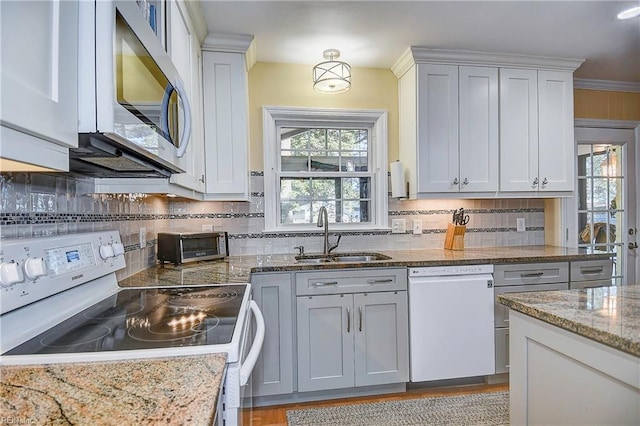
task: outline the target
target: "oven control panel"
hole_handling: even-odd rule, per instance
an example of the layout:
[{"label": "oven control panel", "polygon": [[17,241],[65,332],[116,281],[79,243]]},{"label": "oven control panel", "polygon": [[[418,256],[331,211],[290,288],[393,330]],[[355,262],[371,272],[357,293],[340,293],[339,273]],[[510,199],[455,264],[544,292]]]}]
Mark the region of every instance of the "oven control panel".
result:
[{"label": "oven control panel", "polygon": [[117,231],[102,231],[40,238],[20,239],[3,241],[0,250],[0,314],[2,314],[66,290],[89,282],[114,272],[125,267],[124,246]]}]

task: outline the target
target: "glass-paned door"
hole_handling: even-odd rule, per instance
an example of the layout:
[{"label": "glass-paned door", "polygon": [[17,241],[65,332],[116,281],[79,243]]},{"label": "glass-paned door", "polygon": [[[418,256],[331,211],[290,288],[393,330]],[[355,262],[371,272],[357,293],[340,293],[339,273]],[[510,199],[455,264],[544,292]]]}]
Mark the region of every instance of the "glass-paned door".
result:
[{"label": "glass-paned door", "polygon": [[586,249],[590,252],[608,252],[613,254],[614,263],[613,284],[620,285],[623,281],[626,260],[624,254],[624,239],[621,234],[624,232],[626,199],[624,195],[626,182],[622,172],[621,162],[623,153],[623,146],[611,144],[594,144],[580,143],[578,147],[578,160],[577,164],[578,176],[578,246]]}]

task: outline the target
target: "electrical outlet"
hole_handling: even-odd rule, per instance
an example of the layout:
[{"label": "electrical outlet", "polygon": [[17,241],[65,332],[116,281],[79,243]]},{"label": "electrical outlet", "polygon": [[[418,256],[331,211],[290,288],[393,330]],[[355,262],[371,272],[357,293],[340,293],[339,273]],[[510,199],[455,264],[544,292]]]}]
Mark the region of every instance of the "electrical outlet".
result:
[{"label": "electrical outlet", "polygon": [[142,248],[146,247],[147,242],[146,237],[146,227],[140,227],[139,232],[139,240],[140,248]]},{"label": "electrical outlet", "polygon": [[214,228],[213,229],[213,225],[209,224],[207,225],[202,225],[202,231],[205,232],[212,232]]},{"label": "electrical outlet", "polygon": [[405,233],[406,231],[406,223],[405,219],[392,219],[392,233]]},{"label": "electrical outlet", "polygon": [[526,230],[525,222],[525,218],[517,218],[517,232],[525,232]]},{"label": "electrical outlet", "polygon": [[422,234],[422,221],[419,219],[414,219],[412,222],[412,230],[413,234],[423,235]]}]

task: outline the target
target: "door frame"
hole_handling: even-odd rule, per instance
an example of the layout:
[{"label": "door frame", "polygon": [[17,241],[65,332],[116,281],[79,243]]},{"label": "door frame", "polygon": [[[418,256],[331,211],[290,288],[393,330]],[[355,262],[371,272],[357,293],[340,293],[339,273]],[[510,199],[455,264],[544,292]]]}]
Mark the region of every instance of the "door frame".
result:
[{"label": "door frame", "polygon": [[[604,130],[627,130],[632,131],[632,140],[629,140],[627,135],[623,133],[611,133],[614,139],[608,142],[626,142],[627,156],[632,156],[634,162],[632,167],[628,163],[625,175],[631,188],[626,192],[635,195],[635,189],[640,188],[640,173],[636,173],[640,164],[640,151],[636,147],[640,140],[640,121],[581,119],[574,120],[576,150],[577,150],[578,136],[583,129]],[[562,218],[559,229],[560,235],[564,234],[565,246],[577,248],[578,244],[577,233],[571,231],[577,229],[578,217],[578,201],[576,195],[562,200]],[[640,229],[640,197],[634,196],[629,201],[628,207],[627,226]],[[640,257],[636,251],[627,254],[627,261],[634,266],[627,275],[627,283],[634,282],[636,277],[640,276]],[[623,243],[625,247],[631,240],[625,228],[623,235],[624,239]],[[577,194],[578,179],[576,175],[574,193]],[[640,241],[637,234],[632,237],[633,241]],[[577,155],[575,160],[577,169]]]}]

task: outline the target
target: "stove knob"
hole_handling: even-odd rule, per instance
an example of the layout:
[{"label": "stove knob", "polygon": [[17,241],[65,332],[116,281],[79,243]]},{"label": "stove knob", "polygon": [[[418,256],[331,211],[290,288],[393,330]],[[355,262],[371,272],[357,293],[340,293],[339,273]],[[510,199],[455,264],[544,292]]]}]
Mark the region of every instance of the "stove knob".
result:
[{"label": "stove knob", "polygon": [[114,255],[114,256],[118,256],[124,254],[124,247],[122,243],[114,243],[112,244]]},{"label": "stove knob", "polygon": [[0,285],[3,287],[9,287],[16,283],[23,282],[24,278],[22,270],[20,267],[19,263],[13,262],[9,263],[2,263],[0,266]]},{"label": "stove knob", "polygon": [[33,280],[37,279],[38,277],[45,276],[47,272],[46,269],[45,263],[43,258],[26,258],[24,265],[24,271],[25,275],[28,279]]},{"label": "stove knob", "polygon": [[110,245],[101,245],[99,248],[99,253],[101,257],[105,260],[109,258],[114,257],[114,250],[112,246]]}]

